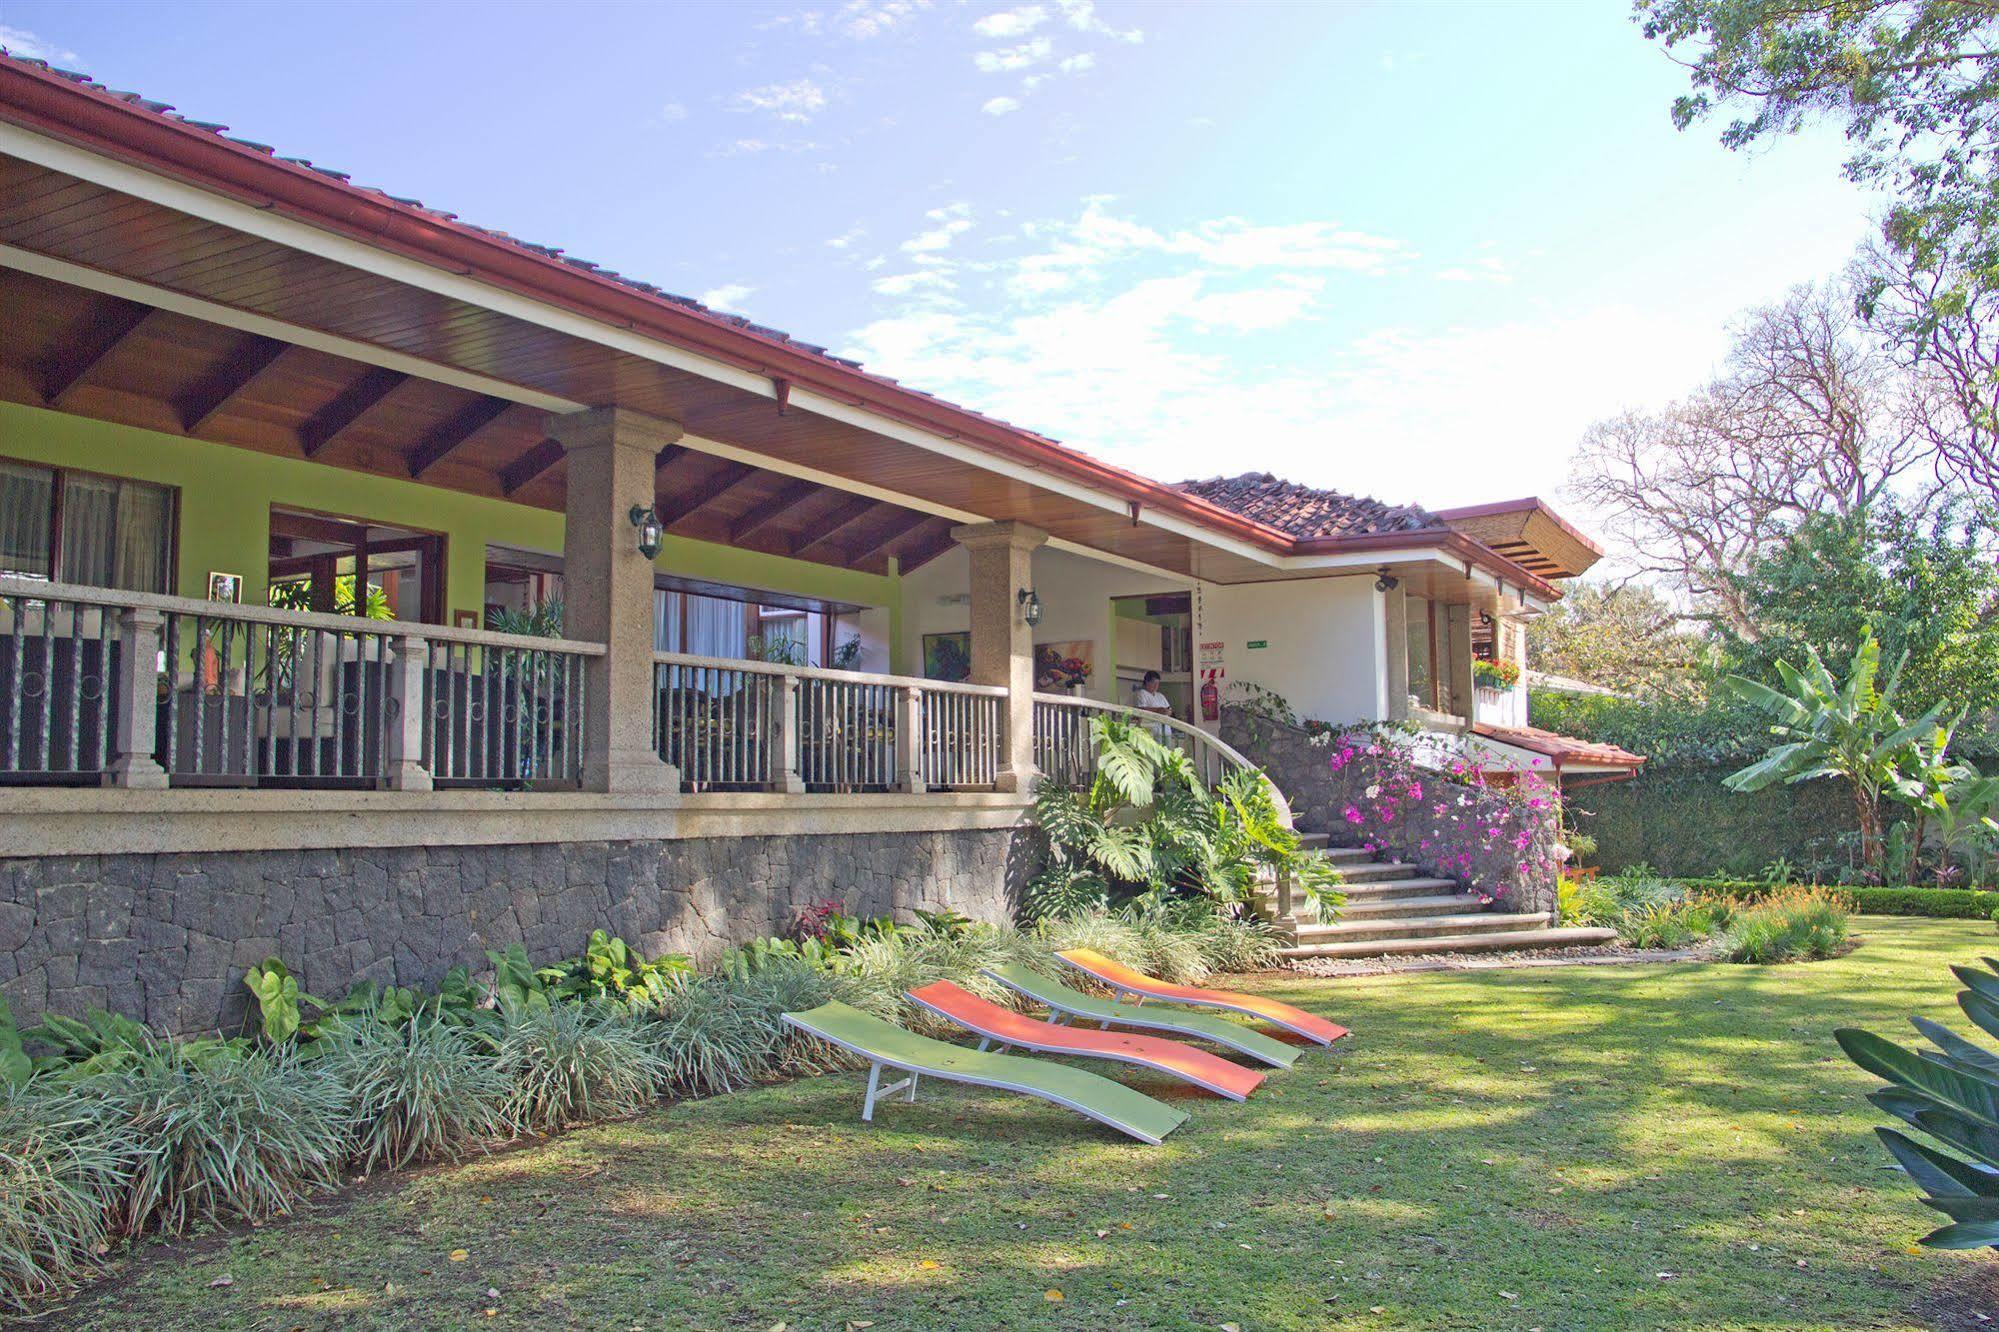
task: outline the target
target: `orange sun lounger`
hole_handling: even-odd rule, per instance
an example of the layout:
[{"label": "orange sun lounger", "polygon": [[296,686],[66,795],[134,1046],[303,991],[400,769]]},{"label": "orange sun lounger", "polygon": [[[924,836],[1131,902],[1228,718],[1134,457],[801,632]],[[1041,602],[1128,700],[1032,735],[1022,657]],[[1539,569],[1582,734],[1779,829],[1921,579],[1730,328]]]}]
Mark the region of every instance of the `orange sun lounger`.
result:
[{"label": "orange sun lounger", "polygon": [[1113,988],[1120,1000],[1128,996],[1136,1002],[1148,998],[1179,1004],[1215,1007],[1242,1013],[1288,1030],[1326,1046],[1349,1033],[1347,1029],[1291,1005],[1251,995],[1172,984],[1136,971],[1095,950],[1079,948],[1060,952],[1056,955],[1073,967]]},{"label": "orange sun lounger", "polygon": [[951,981],[941,980],[908,992],[910,1000],[981,1037],[980,1049],[1016,1047],[1041,1053],[1086,1056],[1130,1063],[1173,1075],[1232,1100],[1241,1101],[1264,1080],[1264,1074],[1171,1039],[1061,1025],[1022,1014],[983,999]]}]

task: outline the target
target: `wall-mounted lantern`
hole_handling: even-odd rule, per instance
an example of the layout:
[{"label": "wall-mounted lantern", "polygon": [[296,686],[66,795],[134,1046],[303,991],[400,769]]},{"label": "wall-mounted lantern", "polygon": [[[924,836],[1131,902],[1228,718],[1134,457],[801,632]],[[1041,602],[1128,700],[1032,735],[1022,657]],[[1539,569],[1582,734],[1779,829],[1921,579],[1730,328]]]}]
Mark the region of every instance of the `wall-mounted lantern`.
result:
[{"label": "wall-mounted lantern", "polygon": [[648,561],[655,560],[661,548],[663,539],[663,527],[652,506],[636,504],[630,509],[629,520],[638,532],[638,551]]},{"label": "wall-mounted lantern", "polygon": [[1030,628],[1037,626],[1042,616],[1042,604],[1036,592],[1029,588],[1021,588],[1017,595],[1017,601],[1023,621]]}]

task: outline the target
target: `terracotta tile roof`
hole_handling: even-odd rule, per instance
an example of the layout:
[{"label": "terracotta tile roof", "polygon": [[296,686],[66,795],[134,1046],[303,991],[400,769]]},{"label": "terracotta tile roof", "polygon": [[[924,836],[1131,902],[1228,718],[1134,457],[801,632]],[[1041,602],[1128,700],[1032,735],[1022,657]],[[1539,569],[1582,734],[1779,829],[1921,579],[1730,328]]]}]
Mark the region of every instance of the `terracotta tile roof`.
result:
[{"label": "terracotta tile roof", "polygon": [[1286,481],[1266,472],[1179,482],[1174,488],[1299,538],[1339,537],[1447,529],[1437,516],[1417,506],[1392,506],[1373,499]]},{"label": "terracotta tile roof", "polygon": [[1636,769],[1645,762],[1645,758],[1615,745],[1585,741],[1532,727],[1504,726],[1481,722],[1472,727],[1477,735],[1548,757],[1559,767],[1571,764],[1582,764]]}]

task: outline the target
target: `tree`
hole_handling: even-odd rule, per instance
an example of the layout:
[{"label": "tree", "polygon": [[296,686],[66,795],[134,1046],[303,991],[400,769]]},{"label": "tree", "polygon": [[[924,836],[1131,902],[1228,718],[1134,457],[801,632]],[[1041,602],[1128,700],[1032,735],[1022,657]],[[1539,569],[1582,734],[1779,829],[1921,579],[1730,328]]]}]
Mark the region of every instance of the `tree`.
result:
[{"label": "tree", "polygon": [[1569,587],[1562,600],[1530,624],[1527,637],[1529,666],[1536,671],[1574,678],[1624,693],[1683,695],[1694,688],[1707,646],[1683,625],[1679,611],[1654,589],[1646,585],[1587,582]]},{"label": "tree", "polygon": [[1788,527],[1809,514],[1862,512],[1899,488],[1917,508],[1927,507],[1937,489],[1921,465],[1931,452],[1911,413],[1907,378],[1855,312],[1855,292],[1837,284],[1797,289],[1777,305],[1751,311],[1739,322],[1723,372],[1692,396],[1657,413],[1628,413],[1590,427],[1572,464],[1571,494],[1602,517],[1607,531],[1622,544],[1624,561],[1686,597],[1685,614],[1753,638],[1756,629],[1732,579],[1783,542]]},{"label": "tree", "polygon": [[1890,246],[1923,272],[1951,275],[1931,307],[1940,315],[1967,292],[1999,288],[1999,125],[1990,113],[1999,93],[1999,7],[1988,0],[1637,0],[1641,30],[1687,66],[1694,91],[1672,103],[1673,121],[1683,129],[1726,108],[1742,112],[1722,130],[1721,143],[1735,150],[1822,119],[1841,121],[1854,150],[1844,167],[1849,178],[1893,193],[1883,232]]},{"label": "tree", "polygon": [[1951,270],[1926,270],[1882,245],[1868,246],[1859,260],[1859,309],[1888,340],[1890,348],[1910,376],[1910,409],[1916,426],[1931,449],[1939,478],[1999,503],[1999,289],[1970,282]]},{"label": "tree", "polygon": [[1888,659],[1902,661],[1902,702],[1907,710],[1982,714],[1999,706],[1999,575],[1986,548],[1993,532],[1982,515],[1960,524],[1948,508],[1924,524],[1888,504],[1850,515],[1808,515],[1775,547],[1730,581],[1751,632],[1724,631],[1722,655],[1735,673],[1768,681],[1775,678],[1778,662],[1815,654],[1826,660],[1850,660],[1866,636],[1877,636]]},{"label": "tree", "polygon": [[1781,741],[1761,759],[1726,778],[1723,785],[1735,792],[1754,792],[1776,784],[1828,778],[1842,779],[1850,785],[1860,834],[1862,862],[1878,876],[1884,863],[1881,815],[1882,794],[1904,778],[1915,744],[1937,732],[1941,708],[1933,709],[1912,723],[1905,723],[1894,705],[1900,686],[1900,665],[1883,685],[1880,680],[1881,645],[1869,631],[1854,652],[1843,681],[1834,678],[1816,651],[1808,648],[1802,670],[1781,659],[1775,666],[1782,688],[1733,674],[1723,682],[1730,692],[1772,718],[1771,733]]}]

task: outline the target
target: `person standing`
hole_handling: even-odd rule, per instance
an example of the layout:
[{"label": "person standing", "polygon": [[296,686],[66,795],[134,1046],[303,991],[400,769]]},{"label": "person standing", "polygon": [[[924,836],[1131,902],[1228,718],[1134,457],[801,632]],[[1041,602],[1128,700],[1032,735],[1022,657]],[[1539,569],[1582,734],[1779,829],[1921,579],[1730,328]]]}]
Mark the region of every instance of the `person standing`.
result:
[{"label": "person standing", "polygon": [[1149,669],[1143,676],[1141,683],[1134,692],[1133,706],[1138,709],[1173,717],[1173,708],[1171,702],[1160,690],[1162,679],[1160,672]]}]

